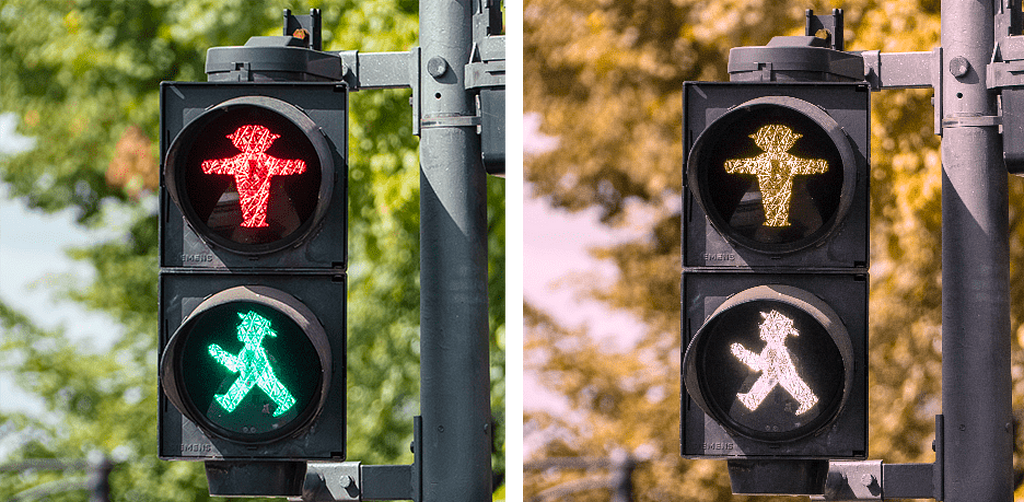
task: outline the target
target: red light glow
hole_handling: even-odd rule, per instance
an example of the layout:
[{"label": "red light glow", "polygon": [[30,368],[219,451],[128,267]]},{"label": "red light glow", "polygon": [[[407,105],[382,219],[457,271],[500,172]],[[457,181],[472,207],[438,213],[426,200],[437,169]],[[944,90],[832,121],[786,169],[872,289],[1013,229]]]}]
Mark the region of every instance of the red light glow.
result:
[{"label": "red light glow", "polygon": [[244,125],[227,137],[241,153],[229,158],[202,161],[201,169],[206,174],[234,175],[235,182],[243,217],[242,227],[252,228],[269,226],[266,221],[272,176],[302,174],[306,169],[306,164],[301,160],[284,160],[266,154],[272,143],[281,136],[260,125]]}]

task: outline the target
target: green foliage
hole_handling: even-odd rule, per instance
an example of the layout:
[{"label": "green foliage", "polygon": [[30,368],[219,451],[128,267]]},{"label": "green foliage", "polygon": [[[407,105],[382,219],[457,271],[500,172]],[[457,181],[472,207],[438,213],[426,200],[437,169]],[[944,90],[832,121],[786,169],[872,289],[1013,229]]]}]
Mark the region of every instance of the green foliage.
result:
[{"label": "green foliage", "polygon": [[[16,375],[18,385],[43,399],[47,415],[0,414],[0,435],[19,438],[19,447],[3,462],[27,458],[82,458],[97,450],[121,461],[112,476],[114,500],[204,500],[208,497],[201,463],[160,461],[156,458],[157,262],[158,235],[155,196],[158,180],[159,81],[204,81],[205,52],[210,46],[241,45],[252,35],[280,35],[282,8],[291,7],[298,15],[311,6],[322,9],[324,50],[405,51],[417,44],[418,3],[407,0],[312,1],[302,7],[252,0],[103,0],[6,0],[0,8],[0,113],[14,113],[19,119],[18,133],[36,139],[34,150],[0,158],[0,175],[14,197],[29,207],[48,212],[73,211],[81,224],[111,238],[68,251],[70,257],[90,265],[95,272],[88,280],[72,279],[58,294],[109,316],[125,328],[108,353],[98,353],[56,331],[44,330],[0,301],[3,336],[0,369]],[[412,134],[408,90],[353,92],[350,119],[350,243],[348,379],[349,458],[368,464],[411,463],[412,417],[419,413],[419,238],[418,141]],[[504,417],[504,185],[502,180],[488,179],[490,246],[490,288],[492,359],[492,408],[496,417]],[[42,471],[0,475],[0,496],[4,499],[61,475]],[[54,496],[53,500],[82,500],[88,495],[81,491]],[[503,439],[499,439],[494,466],[503,469]]]}]

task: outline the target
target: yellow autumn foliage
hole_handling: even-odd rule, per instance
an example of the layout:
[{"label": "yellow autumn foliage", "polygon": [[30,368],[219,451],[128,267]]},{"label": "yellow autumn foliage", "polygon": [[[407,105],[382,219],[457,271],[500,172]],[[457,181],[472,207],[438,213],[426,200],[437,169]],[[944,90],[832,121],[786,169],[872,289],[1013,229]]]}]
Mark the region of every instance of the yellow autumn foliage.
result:
[{"label": "yellow autumn foliage", "polygon": [[[605,458],[622,449],[642,459],[633,476],[635,500],[733,500],[724,462],[683,460],[679,454],[679,296],[681,164],[681,87],[685,80],[729,80],[725,69],[730,47],[766,44],[772,36],[802,34],[805,8],[820,13],[844,9],[846,50],[927,51],[940,45],[939,0],[853,0],[831,3],[752,0],[526,0],[524,7],[524,112],[541,117],[540,133],[559,138],[556,149],[527,157],[524,179],[555,207],[575,211],[597,207],[608,229],[630,224],[636,213],[653,222],[646,234],[636,240],[593,250],[593,255],[616,266],[620,275],[612,287],[582,289],[609,307],[630,312],[648,326],[648,332],[635,348],[625,353],[607,351],[584,328],[561,326],[538,306],[526,305],[525,370],[567,401],[567,413],[530,412],[524,417],[526,433],[546,440],[526,461],[563,456]],[[939,139],[935,134],[930,90],[884,91],[872,93],[871,182],[871,259],[869,412],[870,458],[893,462],[931,462],[935,415],[941,412],[941,184]],[[1024,180],[1010,177],[1012,363],[1014,410],[1024,410],[1024,266]],[[543,500],[558,486],[596,475],[576,468],[525,472],[527,499]],[[610,500],[609,487],[594,481],[591,488],[573,493],[572,500]],[[1015,448],[1015,471],[1022,474],[1020,435]]]}]

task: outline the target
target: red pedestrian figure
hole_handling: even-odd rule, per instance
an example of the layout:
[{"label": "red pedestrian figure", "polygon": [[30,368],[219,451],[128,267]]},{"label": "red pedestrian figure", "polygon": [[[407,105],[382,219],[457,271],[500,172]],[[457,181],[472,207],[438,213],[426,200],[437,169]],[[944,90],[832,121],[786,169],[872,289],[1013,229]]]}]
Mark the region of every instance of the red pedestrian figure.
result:
[{"label": "red pedestrian figure", "polygon": [[302,160],[284,160],[265,154],[275,140],[281,136],[260,125],[246,125],[239,128],[232,134],[227,136],[241,153],[229,158],[203,161],[201,167],[205,174],[221,174],[234,176],[243,218],[242,227],[253,228],[269,226],[266,220],[270,190],[271,176],[301,174],[305,172],[306,166]]}]

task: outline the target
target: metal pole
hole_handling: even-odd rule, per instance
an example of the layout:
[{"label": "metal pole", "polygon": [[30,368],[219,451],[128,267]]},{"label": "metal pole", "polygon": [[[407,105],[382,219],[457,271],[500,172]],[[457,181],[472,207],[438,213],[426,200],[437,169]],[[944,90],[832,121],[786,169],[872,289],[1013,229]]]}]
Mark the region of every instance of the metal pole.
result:
[{"label": "metal pole", "polygon": [[465,67],[470,61],[472,45],[472,2],[468,0],[448,1],[424,0],[420,2],[420,41],[422,66],[419,97],[422,117],[420,125],[421,201],[420,213],[421,281],[421,412],[423,428],[422,475],[422,502],[491,501],[491,438],[487,274],[486,173],[482,165],[474,99],[465,89]]},{"label": "metal pole", "polygon": [[1008,273],[1008,205],[1007,172],[1002,163],[996,97],[986,86],[986,66],[992,57],[994,1],[942,0],[941,9],[943,59],[941,68],[942,142],[942,294],[943,412],[945,424],[944,465],[944,501],[951,502],[1010,501],[1012,496],[1012,445]]},{"label": "metal pole", "polygon": [[89,476],[87,484],[90,492],[90,502],[110,502],[110,480],[109,478],[114,466],[113,462],[105,454],[97,460],[90,463]]}]

